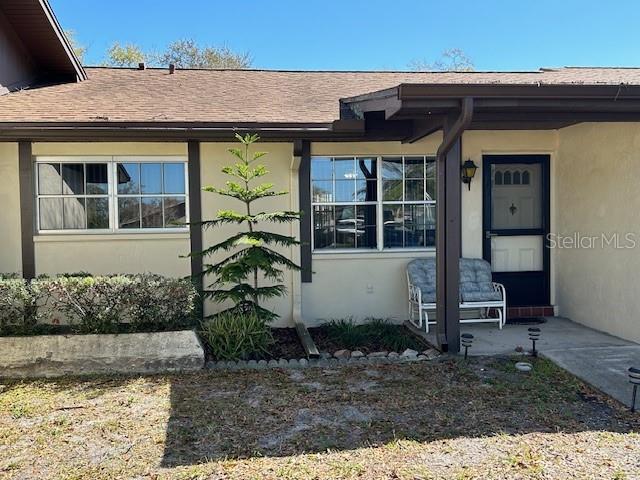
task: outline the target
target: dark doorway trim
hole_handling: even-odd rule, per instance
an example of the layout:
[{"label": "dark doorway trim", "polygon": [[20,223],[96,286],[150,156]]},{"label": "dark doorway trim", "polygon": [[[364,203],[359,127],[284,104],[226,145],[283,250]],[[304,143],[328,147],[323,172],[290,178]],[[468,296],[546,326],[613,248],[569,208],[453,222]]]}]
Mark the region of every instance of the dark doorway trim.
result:
[{"label": "dark doorway trim", "polygon": [[[200,142],[198,141],[188,141],[188,168],[189,202],[190,234],[190,253],[203,251],[203,236],[201,223],[202,219],[202,209],[201,204],[202,200]],[[203,291],[203,280],[202,276],[203,266],[203,260],[202,256],[198,255],[190,257],[191,267],[191,274],[196,285],[199,291]]]},{"label": "dark doorway trim", "polygon": [[[513,234],[513,230],[491,230],[491,164],[517,163],[524,164],[540,164],[542,179],[542,229],[522,229],[517,231],[517,235],[541,235],[543,239],[543,268],[542,283],[539,287],[542,293],[535,296],[540,297],[536,303],[545,306],[550,304],[550,246],[548,235],[551,231],[550,180],[550,154],[497,154],[493,155],[483,155],[483,180],[483,258],[491,264],[491,239],[484,234],[489,230],[501,235]],[[518,281],[519,274],[533,274],[541,272],[498,272],[505,284]],[[500,277],[495,280],[501,282]],[[532,303],[525,302],[528,306]]]},{"label": "dark doorway trim", "polygon": [[34,222],[34,204],[35,200],[34,183],[34,171],[32,155],[32,142],[23,141],[18,143],[19,175],[20,207],[21,227],[22,272],[25,279],[30,279],[35,278],[36,269],[35,266],[35,250],[33,238],[35,233]]},{"label": "dark doorway trim", "polygon": [[300,222],[300,241],[301,283],[312,283],[312,256],[311,243],[312,227],[311,194],[311,145],[309,140],[303,140],[295,146],[294,155],[299,155],[301,159],[298,172],[299,178],[298,184],[299,192],[299,207],[302,212],[302,216]]}]

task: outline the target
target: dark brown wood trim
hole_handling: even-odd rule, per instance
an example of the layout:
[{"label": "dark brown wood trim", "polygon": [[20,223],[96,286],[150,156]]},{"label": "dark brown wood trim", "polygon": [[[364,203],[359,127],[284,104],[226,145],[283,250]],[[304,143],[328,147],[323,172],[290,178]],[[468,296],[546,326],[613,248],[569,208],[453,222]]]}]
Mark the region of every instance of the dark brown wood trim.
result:
[{"label": "dark brown wood trim", "polygon": [[299,177],[298,185],[299,191],[299,204],[302,215],[300,223],[300,242],[301,281],[304,283],[312,283],[312,247],[311,243],[312,227],[311,186],[311,143],[307,140],[303,140],[300,145],[300,152],[301,160],[298,173]]},{"label": "dark brown wood trim", "polygon": [[30,279],[35,278],[36,273],[35,262],[35,248],[33,239],[35,231],[34,222],[35,222],[34,209],[35,200],[34,183],[34,171],[32,155],[32,143],[27,141],[21,141],[18,147],[19,175],[20,206],[21,228],[22,272],[24,279]]},{"label": "dark brown wood trim", "polygon": [[462,134],[471,122],[473,114],[473,98],[464,98],[462,105],[462,110],[458,117],[447,117],[443,128],[444,138],[438,149],[436,167],[438,200],[437,213],[436,238],[436,333],[439,348],[443,351],[459,352],[460,346],[459,278],[459,261],[461,249],[461,189],[460,170],[462,150],[461,141]]},{"label": "dark brown wood trim", "polygon": [[[489,97],[556,98],[560,99],[581,98],[597,98],[616,99],[620,100],[640,97],[640,85],[596,85],[574,84],[555,85],[547,84],[418,84],[400,84],[398,88],[398,98],[403,100],[415,98],[452,98],[470,96],[476,98]],[[380,96],[384,95],[385,91],[381,91]]]},{"label": "dark brown wood trim", "polygon": [[[198,223],[202,221],[202,207],[201,167],[200,148],[200,142],[196,141],[189,141],[187,145],[188,147],[188,175],[189,197],[190,237],[190,253],[203,251],[203,237],[202,226]],[[191,266],[191,274],[199,291],[203,291],[203,280],[202,276],[203,266],[203,260],[201,256],[190,256]]]}]

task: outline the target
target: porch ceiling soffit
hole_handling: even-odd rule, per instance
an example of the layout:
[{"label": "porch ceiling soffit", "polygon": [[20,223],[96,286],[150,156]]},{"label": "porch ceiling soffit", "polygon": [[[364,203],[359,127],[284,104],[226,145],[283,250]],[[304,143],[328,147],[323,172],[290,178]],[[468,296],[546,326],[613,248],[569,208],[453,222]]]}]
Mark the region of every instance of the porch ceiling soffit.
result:
[{"label": "porch ceiling soffit", "polygon": [[343,118],[363,118],[373,112],[384,112],[384,119],[390,122],[402,120],[412,122],[412,133],[403,140],[413,142],[441,129],[446,116],[460,111],[463,97],[474,98],[474,117],[468,128],[473,130],[504,129],[556,129],[583,122],[615,121],[619,122],[640,121],[640,85],[585,85],[581,84],[559,85],[544,85],[540,84],[512,85],[475,84],[463,85],[402,84],[393,88],[349,98],[341,99],[341,114]]},{"label": "porch ceiling soffit", "polygon": [[87,79],[86,73],[68,41],[47,0],[1,0],[0,5],[0,10],[12,26],[40,69],[44,77],[41,81],[78,81]]}]

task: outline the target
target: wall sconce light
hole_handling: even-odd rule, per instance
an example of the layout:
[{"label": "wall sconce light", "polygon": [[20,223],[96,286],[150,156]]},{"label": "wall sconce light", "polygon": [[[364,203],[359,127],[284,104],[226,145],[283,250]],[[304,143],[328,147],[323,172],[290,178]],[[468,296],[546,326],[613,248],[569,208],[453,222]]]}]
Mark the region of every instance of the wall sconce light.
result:
[{"label": "wall sconce light", "polygon": [[470,159],[467,159],[461,167],[461,178],[463,183],[467,184],[470,192],[470,186],[471,182],[475,175],[477,169],[477,165]]}]

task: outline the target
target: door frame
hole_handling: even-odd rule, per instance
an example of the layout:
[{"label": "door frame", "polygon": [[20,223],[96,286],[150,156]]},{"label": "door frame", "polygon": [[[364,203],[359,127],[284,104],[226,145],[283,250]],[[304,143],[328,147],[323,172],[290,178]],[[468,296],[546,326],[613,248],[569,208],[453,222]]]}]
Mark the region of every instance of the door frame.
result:
[{"label": "door frame", "polygon": [[[539,235],[543,236],[543,301],[544,305],[550,305],[550,251],[549,236],[551,224],[550,219],[551,212],[550,203],[550,154],[485,154],[482,158],[483,184],[483,207],[482,250],[484,259],[491,264],[491,238],[487,236],[487,232],[491,231],[504,236]],[[491,164],[508,164],[510,163],[531,164],[541,164],[541,194],[542,204],[541,208],[542,228],[536,229],[518,229],[515,234],[513,230],[491,230],[491,191],[492,185]],[[532,273],[531,272],[504,272],[500,275],[516,277],[520,274]]]}]

